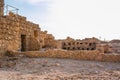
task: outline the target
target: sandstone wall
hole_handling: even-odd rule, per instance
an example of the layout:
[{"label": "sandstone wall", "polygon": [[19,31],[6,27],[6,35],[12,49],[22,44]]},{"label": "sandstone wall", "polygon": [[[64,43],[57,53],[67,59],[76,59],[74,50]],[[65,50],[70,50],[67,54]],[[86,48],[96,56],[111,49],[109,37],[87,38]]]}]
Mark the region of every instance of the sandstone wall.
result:
[{"label": "sandstone wall", "polygon": [[54,36],[52,34],[48,34],[47,31],[41,31],[40,34],[40,40],[42,41],[40,41],[42,45],[42,48],[47,48],[49,49],[52,48],[50,49],[57,48],[57,40],[55,40]]},{"label": "sandstone wall", "polygon": [[49,51],[41,52],[25,52],[24,54],[28,56],[29,57],[38,57],[36,58],[40,57],[39,58],[43,57],[52,58],[63,58],[74,59],[87,60],[102,61],[107,61],[116,62],[120,62],[120,55],[116,54],[104,54],[97,51],[73,51],[59,50],[47,50]]},{"label": "sandstone wall", "polygon": [[62,41],[62,49],[71,50],[96,50],[97,49],[97,45],[99,45],[100,41],[97,39],[93,37],[94,38],[86,38],[82,40],[75,40],[71,38],[68,37],[67,39]]},{"label": "sandstone wall", "polygon": [[40,50],[37,48],[41,48],[39,46],[35,46],[37,45],[35,44],[40,45],[39,39],[39,35],[40,29],[38,24],[35,24],[26,20],[26,17],[25,17],[11,13],[9,13],[9,15],[1,17],[0,18],[0,50],[21,50],[22,45],[21,47],[22,42],[21,41],[22,37],[21,39],[21,35],[24,35],[25,37],[24,41],[26,42],[24,44],[25,50]]},{"label": "sandstone wall", "polygon": [[45,39],[44,40],[44,44],[45,42],[44,47],[49,48],[56,48],[56,40],[55,40],[53,35],[51,34],[47,34]]},{"label": "sandstone wall", "polygon": [[2,50],[3,49],[4,50],[9,49],[10,50],[14,50],[18,49],[19,45],[18,41],[19,41],[18,35],[19,33],[19,28],[18,23],[14,18],[6,16],[2,17],[0,19],[0,49]]}]

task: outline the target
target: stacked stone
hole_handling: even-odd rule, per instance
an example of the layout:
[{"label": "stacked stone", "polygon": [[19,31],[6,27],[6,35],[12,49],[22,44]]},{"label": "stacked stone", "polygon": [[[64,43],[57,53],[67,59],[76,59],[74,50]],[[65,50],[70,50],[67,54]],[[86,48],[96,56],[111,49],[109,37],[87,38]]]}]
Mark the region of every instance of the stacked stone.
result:
[{"label": "stacked stone", "polygon": [[17,45],[15,44],[18,44],[18,39],[19,29],[18,22],[14,17],[10,16],[3,16],[5,17],[1,17],[1,21],[0,22],[1,22],[0,27],[1,32],[0,30],[1,34],[1,36],[0,36],[2,41],[2,45],[5,45],[0,47],[3,48],[10,50],[8,49],[14,49],[12,50],[16,49]]},{"label": "stacked stone", "polygon": [[46,34],[46,37],[44,39],[44,44],[45,42],[44,46],[47,48],[56,48],[57,46],[57,42],[54,38],[52,34]]},{"label": "stacked stone", "polygon": [[[26,35],[26,45],[25,43],[26,47],[26,50],[30,49],[33,50],[32,48],[36,48],[34,50],[38,49],[39,50],[38,48],[40,47],[36,46],[36,43],[38,46],[39,42],[38,44],[39,40],[39,35],[40,29],[38,24],[35,24],[26,20],[26,17],[21,16],[16,14],[14,14],[10,12],[9,15],[5,16],[0,18],[0,49],[3,50],[17,50],[21,49],[21,35]],[[35,37],[34,31],[37,31],[38,32],[38,36]],[[31,49],[30,45],[32,41],[33,42],[31,46],[33,46]],[[30,39],[31,38],[33,39]]]},{"label": "stacked stone", "polygon": [[76,40],[68,38],[67,39],[62,41],[62,47],[63,49],[72,50],[95,50],[96,48],[96,46],[99,42],[99,40],[92,38],[85,39],[81,40]]}]

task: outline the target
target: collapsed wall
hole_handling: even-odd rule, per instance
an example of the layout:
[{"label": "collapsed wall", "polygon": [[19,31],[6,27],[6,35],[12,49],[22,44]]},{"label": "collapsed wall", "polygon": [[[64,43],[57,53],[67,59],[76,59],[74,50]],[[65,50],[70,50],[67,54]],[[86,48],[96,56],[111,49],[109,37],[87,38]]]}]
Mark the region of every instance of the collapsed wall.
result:
[{"label": "collapsed wall", "polygon": [[48,49],[52,49],[57,48],[57,42],[59,41],[55,40],[55,39],[53,35],[52,34],[48,34],[47,31],[41,31],[40,34],[40,42],[42,43],[42,47],[40,48]]}]

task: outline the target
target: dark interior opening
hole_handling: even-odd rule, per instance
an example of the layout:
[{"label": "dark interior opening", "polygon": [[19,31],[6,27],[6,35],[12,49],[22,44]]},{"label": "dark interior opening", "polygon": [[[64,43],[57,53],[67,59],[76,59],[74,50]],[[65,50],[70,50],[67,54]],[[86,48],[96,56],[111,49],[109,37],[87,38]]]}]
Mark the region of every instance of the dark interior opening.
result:
[{"label": "dark interior opening", "polygon": [[26,35],[21,35],[21,51],[26,51]]},{"label": "dark interior opening", "polygon": [[90,49],[93,50],[95,50],[95,48]]},{"label": "dark interior opening", "polygon": [[71,45],[71,43],[68,43],[68,45]]},{"label": "dark interior opening", "polygon": [[73,50],[75,50],[75,47],[73,47]]},{"label": "dark interior opening", "polygon": [[66,49],[66,47],[63,47],[63,49]]},{"label": "dark interior opening", "polygon": [[80,47],[78,47],[78,50],[80,50]]},{"label": "dark interior opening", "polygon": [[68,50],[70,50],[70,47],[68,47]]},{"label": "dark interior opening", "polygon": [[83,47],[82,50],[85,50]]}]

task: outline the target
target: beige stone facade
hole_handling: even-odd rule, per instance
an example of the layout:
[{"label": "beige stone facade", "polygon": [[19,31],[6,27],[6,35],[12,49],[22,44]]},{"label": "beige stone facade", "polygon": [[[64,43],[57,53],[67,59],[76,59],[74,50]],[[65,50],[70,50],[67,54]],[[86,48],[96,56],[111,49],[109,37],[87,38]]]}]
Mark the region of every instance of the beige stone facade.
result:
[{"label": "beige stone facade", "polygon": [[68,37],[67,39],[62,42],[62,49],[71,50],[96,50],[96,48],[100,41],[98,39],[94,38],[88,38],[81,40],[75,40]]},{"label": "beige stone facade", "polygon": [[5,50],[20,50],[24,51],[29,50],[39,50],[40,43],[39,42],[39,33],[40,29],[38,24],[35,24],[26,20],[26,17],[22,17],[22,16],[11,13],[8,14],[10,15],[5,16],[1,16],[0,19],[0,44],[1,44],[0,47],[1,48]]},{"label": "beige stone facade", "polygon": [[68,39],[63,40],[59,40],[59,42],[58,46],[62,48],[61,49],[67,50],[71,50],[74,51],[79,50],[84,51],[82,50],[87,51],[95,51],[95,50],[100,52],[103,53],[112,53],[112,48],[109,44],[108,46],[108,42],[106,43],[105,43],[102,41],[94,37],[92,38],[87,38],[80,40],[81,39],[76,39],[76,40],[69,37],[66,38]]}]

